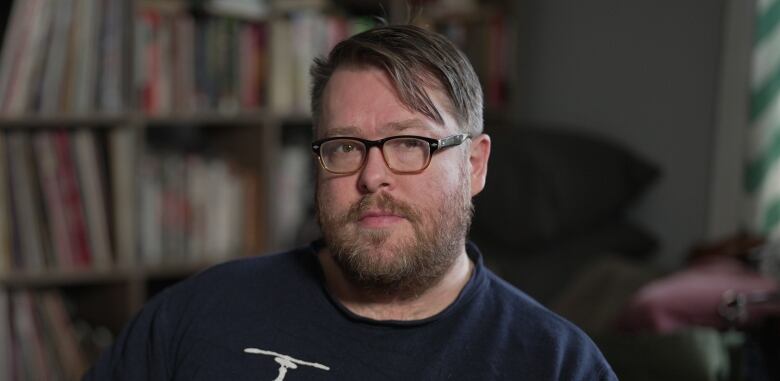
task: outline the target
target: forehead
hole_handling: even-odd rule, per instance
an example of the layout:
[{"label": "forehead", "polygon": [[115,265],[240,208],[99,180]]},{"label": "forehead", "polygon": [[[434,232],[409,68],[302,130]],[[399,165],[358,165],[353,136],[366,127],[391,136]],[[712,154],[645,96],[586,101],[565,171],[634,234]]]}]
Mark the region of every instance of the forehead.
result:
[{"label": "forehead", "polygon": [[391,135],[403,131],[403,133],[432,135],[456,130],[454,120],[444,106],[446,97],[439,90],[426,88],[432,100],[444,119],[444,124],[437,123],[419,112],[412,110],[402,103],[394,86],[385,72],[381,69],[370,67],[351,68],[338,68],[331,77],[323,93],[322,114],[318,131],[319,137],[342,135],[355,135],[363,137],[378,137]]}]

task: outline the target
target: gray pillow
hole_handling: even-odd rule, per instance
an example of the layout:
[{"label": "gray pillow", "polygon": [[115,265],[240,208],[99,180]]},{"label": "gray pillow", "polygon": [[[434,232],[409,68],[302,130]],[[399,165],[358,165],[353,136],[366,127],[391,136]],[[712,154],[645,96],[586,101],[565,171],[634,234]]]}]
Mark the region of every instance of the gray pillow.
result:
[{"label": "gray pillow", "polygon": [[536,128],[520,126],[489,126],[485,131],[491,135],[493,145],[485,190],[475,198],[475,214],[471,234],[482,240],[489,240],[509,248],[524,249],[542,246],[570,234],[580,234],[595,226],[601,226],[610,221],[622,217],[629,206],[639,198],[659,176],[658,168],[628,150],[602,138],[551,128]]}]

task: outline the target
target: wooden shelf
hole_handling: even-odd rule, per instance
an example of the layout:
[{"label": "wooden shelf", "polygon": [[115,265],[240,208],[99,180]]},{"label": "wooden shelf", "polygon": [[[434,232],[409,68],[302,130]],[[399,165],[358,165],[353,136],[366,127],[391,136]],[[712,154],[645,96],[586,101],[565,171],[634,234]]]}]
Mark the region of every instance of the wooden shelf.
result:
[{"label": "wooden shelf", "polygon": [[27,129],[31,128],[88,127],[114,127],[128,121],[126,114],[96,114],[80,115],[70,114],[68,115],[33,115],[7,116],[0,117],[0,128],[23,128]]},{"label": "wooden shelf", "polygon": [[54,287],[114,283],[123,283],[135,279],[142,281],[164,278],[183,278],[233,258],[227,258],[221,261],[202,261],[128,267],[119,268],[70,270],[48,269],[37,271],[17,271],[0,275],[0,285],[13,288],[44,287]]},{"label": "wooden shelf", "polygon": [[222,261],[206,261],[188,262],[164,264],[152,266],[145,266],[142,270],[143,277],[147,279],[172,278],[183,278],[197,273],[217,264],[234,259],[232,258],[227,258]]},{"label": "wooden shelf", "polygon": [[277,118],[271,112],[263,110],[247,111],[234,113],[212,112],[184,113],[176,113],[168,115],[154,116],[139,116],[137,119],[138,124],[150,127],[162,127],[176,125],[223,125],[227,124],[234,125],[259,125],[265,123],[270,119]]},{"label": "wooden shelf", "polygon": [[114,128],[118,127],[155,128],[186,125],[193,125],[197,126],[210,125],[255,126],[268,124],[273,121],[277,121],[283,124],[306,124],[311,123],[311,116],[303,113],[289,114],[277,114],[267,110],[264,109],[231,113],[214,111],[190,113],[175,113],[166,115],[154,116],[144,115],[139,113],[75,115],[71,114],[55,115],[36,115],[4,116],[0,117],[0,129],[62,128],[97,127]]},{"label": "wooden shelf", "polygon": [[117,283],[125,282],[135,273],[128,269],[114,269],[98,270],[94,269],[74,270],[53,270],[29,271],[15,271],[12,273],[0,275],[0,284],[10,288],[45,287],[55,287],[73,285],[94,284]]}]

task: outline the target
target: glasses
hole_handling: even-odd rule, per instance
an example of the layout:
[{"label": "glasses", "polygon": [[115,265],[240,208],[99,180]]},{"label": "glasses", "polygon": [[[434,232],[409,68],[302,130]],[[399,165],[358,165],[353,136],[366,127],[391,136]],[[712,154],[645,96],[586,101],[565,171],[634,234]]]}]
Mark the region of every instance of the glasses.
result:
[{"label": "glasses", "polygon": [[367,153],[371,147],[378,147],[388,167],[395,173],[410,174],[420,173],[426,169],[430,163],[432,156],[435,152],[462,144],[467,139],[471,137],[467,134],[459,134],[440,139],[436,139],[418,136],[406,135],[388,137],[378,140],[369,140],[353,137],[335,137],[318,140],[312,143],[313,152],[317,155],[322,166],[326,170],[335,174],[353,174],[362,168],[367,158]]}]

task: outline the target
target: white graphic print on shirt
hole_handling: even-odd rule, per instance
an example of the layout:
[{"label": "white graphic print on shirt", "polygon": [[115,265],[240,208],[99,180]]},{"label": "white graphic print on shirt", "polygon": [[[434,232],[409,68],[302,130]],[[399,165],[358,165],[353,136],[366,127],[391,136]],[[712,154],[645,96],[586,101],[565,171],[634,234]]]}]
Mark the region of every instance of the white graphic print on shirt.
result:
[{"label": "white graphic print on shirt", "polygon": [[263,350],[256,348],[245,348],[244,351],[246,353],[273,356],[278,364],[280,364],[279,371],[277,378],[272,381],[283,381],[289,369],[297,369],[298,365],[308,366],[328,371],[331,369],[327,366],[317,363],[308,362],[296,359],[292,357],[274,352]]}]

